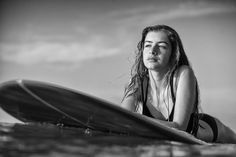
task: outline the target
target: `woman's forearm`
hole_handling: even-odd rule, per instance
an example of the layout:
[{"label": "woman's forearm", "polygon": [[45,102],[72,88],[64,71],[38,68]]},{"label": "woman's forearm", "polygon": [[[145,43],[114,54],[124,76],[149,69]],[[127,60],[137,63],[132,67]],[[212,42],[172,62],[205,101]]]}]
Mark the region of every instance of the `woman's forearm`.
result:
[{"label": "woman's forearm", "polygon": [[154,122],[160,123],[164,125],[169,127],[176,128],[176,129],[186,131],[186,128],[181,127],[177,122],[173,122],[162,120],[149,117],[145,116],[144,117]]}]

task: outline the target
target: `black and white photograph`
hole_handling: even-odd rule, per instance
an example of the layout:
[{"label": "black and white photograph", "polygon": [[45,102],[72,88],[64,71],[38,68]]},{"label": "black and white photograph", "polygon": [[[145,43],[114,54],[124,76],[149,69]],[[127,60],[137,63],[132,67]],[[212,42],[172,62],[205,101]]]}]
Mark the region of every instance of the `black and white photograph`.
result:
[{"label": "black and white photograph", "polygon": [[63,156],[72,157],[76,156],[113,157],[153,157],[166,156],[170,157],[189,156],[209,157],[220,156],[236,156],[236,49],[236,1],[231,0],[83,0],[0,0],[0,157],[36,157],[46,156],[53,157]]}]

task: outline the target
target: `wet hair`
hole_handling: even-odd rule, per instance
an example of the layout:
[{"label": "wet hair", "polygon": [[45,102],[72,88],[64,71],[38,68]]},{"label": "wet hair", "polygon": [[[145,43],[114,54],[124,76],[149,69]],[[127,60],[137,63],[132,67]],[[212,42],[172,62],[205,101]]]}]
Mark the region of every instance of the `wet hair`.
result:
[{"label": "wet hair", "polygon": [[[191,66],[185,52],[183,47],[182,42],[177,32],[172,28],[166,25],[153,25],[155,26],[150,26],[145,28],[142,33],[142,37],[137,46],[135,61],[132,67],[131,72],[131,79],[129,83],[125,89],[125,92],[123,100],[127,97],[134,94],[135,97],[137,102],[141,102],[141,94],[140,89],[144,80],[149,77],[148,70],[145,66],[143,62],[143,52],[145,39],[148,33],[151,32],[158,32],[160,31],[165,32],[170,42],[172,49],[171,55],[169,61],[169,69],[166,75],[165,74],[165,79],[164,83],[166,87],[165,89],[171,88],[171,81],[173,81],[171,78],[174,74],[176,70],[177,69],[183,65],[188,65],[191,69]],[[197,95],[196,106],[198,103],[198,86],[197,89]]]}]

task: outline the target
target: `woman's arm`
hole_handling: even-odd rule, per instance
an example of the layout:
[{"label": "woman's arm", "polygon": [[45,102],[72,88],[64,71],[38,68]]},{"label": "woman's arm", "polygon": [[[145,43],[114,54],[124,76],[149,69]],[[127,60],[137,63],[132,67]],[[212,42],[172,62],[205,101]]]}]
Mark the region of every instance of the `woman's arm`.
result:
[{"label": "woman's arm", "polygon": [[196,79],[194,73],[190,67],[186,66],[182,66],[179,70],[179,79],[176,94],[176,99],[175,110],[173,120],[181,130],[186,130],[188,125],[189,120],[194,108],[196,97]]},{"label": "woman's arm", "polygon": [[133,112],[135,111],[135,98],[133,94],[132,95],[126,96],[123,100],[121,104],[121,107]]}]

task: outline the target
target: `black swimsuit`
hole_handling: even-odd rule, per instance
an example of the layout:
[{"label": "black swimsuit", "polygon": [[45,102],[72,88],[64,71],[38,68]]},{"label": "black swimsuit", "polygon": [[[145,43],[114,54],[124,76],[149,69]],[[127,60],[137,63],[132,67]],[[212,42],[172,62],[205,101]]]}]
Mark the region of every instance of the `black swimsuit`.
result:
[{"label": "black swimsuit", "polygon": [[[198,129],[198,127],[203,127],[199,125],[199,119],[200,119],[206,122],[212,129],[214,135],[213,136],[213,141],[214,143],[217,139],[218,134],[218,130],[216,122],[214,118],[206,114],[200,113],[202,114],[199,114],[194,112],[194,113],[191,114],[189,122],[187,128],[186,132],[190,133],[195,136],[196,136]],[[146,104],[147,103],[148,85],[149,79],[147,78],[143,80],[141,84],[141,100],[143,104],[143,112],[142,114],[152,118],[155,118],[151,113]],[[171,93],[173,104],[174,104],[173,108],[169,117],[169,121],[173,121],[174,112],[175,106],[175,98],[173,86],[173,75],[172,75],[170,83],[171,83]],[[197,112],[197,105],[198,103],[196,99],[195,105],[196,109],[195,109]],[[197,96],[198,94],[198,90],[196,90],[197,92]]]}]

